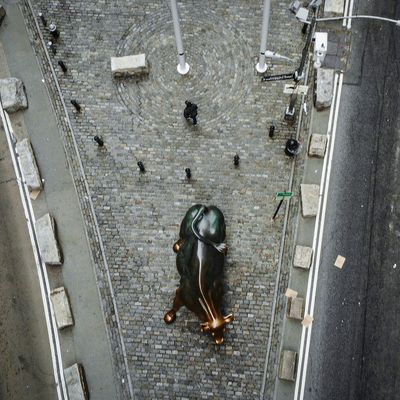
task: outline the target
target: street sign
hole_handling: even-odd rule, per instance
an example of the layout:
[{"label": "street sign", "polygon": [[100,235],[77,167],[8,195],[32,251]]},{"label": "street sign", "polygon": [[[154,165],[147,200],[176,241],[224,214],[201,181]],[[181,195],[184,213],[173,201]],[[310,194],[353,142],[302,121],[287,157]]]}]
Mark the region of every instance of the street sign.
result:
[{"label": "street sign", "polygon": [[263,76],[261,80],[262,82],[266,81],[270,81],[287,80],[294,79],[294,73],[290,73],[288,74],[273,75],[267,76]]},{"label": "street sign", "polygon": [[293,196],[293,192],[277,192],[276,195],[276,199],[281,200],[285,199],[289,199]]}]

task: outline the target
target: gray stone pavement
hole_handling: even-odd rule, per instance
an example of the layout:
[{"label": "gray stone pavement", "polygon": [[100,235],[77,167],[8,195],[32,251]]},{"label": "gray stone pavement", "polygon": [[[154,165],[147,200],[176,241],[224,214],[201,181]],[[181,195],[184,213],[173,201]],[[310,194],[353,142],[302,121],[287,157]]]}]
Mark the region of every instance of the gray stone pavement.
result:
[{"label": "gray stone pavement", "polygon": [[[97,278],[114,353],[114,363],[120,375],[125,397],[130,397],[123,355],[125,345],[134,398],[224,398],[251,399],[260,397],[275,290],[283,224],[282,216],[271,225],[270,220],[276,206],[275,193],[288,187],[293,161],[284,156],[283,149],[286,139],[295,135],[295,127],[289,128],[281,121],[288,98],[282,93],[283,82],[262,83],[254,71],[259,44],[262,5],[260,1],[190,1],[178,4],[190,73],[185,78],[176,73],[176,52],[171,18],[167,2],[119,0],[111,3],[75,1],[71,3],[34,0],[34,13],[43,12],[48,20],[56,23],[62,35],[57,42],[57,54],[51,57],[72,124],[73,133],[69,128],[28,4],[23,1],[21,7],[58,119],[70,168],[74,178],[96,266]],[[237,320],[229,327],[224,347],[216,348],[209,337],[201,333],[195,316],[182,309],[174,325],[166,326],[162,319],[171,302],[179,280],[171,247],[178,234],[179,224],[187,209],[194,203],[216,204],[226,215],[229,252],[226,265],[226,311],[234,314]],[[269,41],[270,49],[298,60],[303,44],[299,26],[283,2],[273,1]],[[110,69],[110,56],[138,53],[145,51],[151,64],[149,77],[140,79],[112,79]],[[275,362],[284,305],[281,295],[277,308],[268,368],[265,398],[269,398],[276,371]],[[199,126],[193,127],[182,118],[185,99],[191,99],[199,105]],[[107,262],[101,258],[101,246],[88,200],[91,195]],[[275,140],[268,138],[267,129],[272,120],[279,121]],[[274,65],[272,73],[292,72],[294,66]],[[106,148],[99,149],[92,140],[94,135],[103,136]],[[84,108],[78,115],[69,102],[75,98]],[[56,65],[60,58],[67,64],[68,72],[64,75]],[[235,169],[231,160],[237,151],[241,158],[240,168]],[[188,183],[183,176],[186,166],[192,169],[193,179]],[[279,288],[284,288],[287,276],[287,265],[280,276]],[[139,175],[136,164],[139,159],[144,162],[147,172]],[[79,157],[82,161],[88,186],[82,180]],[[73,146],[72,134],[78,144],[79,158]],[[297,211],[297,200],[293,199],[293,214]],[[49,41],[50,35],[43,29],[43,36]],[[287,240],[284,254],[291,251]],[[292,217],[288,226],[290,232],[294,223]],[[108,286],[109,271],[112,289]]]}]

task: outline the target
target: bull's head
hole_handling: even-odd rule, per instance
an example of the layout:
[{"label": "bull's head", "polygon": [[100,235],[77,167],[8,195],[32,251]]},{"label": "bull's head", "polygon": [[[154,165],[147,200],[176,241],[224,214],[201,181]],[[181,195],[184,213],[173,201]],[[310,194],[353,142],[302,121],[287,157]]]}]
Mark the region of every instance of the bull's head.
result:
[{"label": "bull's head", "polygon": [[221,345],[224,341],[223,335],[225,331],[226,330],[225,325],[233,321],[234,319],[233,315],[231,314],[221,318],[206,322],[201,324],[201,330],[204,332],[210,332],[213,337],[215,342],[217,345]]}]

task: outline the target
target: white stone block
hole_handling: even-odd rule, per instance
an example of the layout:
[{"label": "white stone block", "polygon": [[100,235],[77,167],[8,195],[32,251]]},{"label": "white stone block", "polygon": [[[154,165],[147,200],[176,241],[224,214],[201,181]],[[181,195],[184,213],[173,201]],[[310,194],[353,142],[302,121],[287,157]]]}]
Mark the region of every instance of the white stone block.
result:
[{"label": "white stone block", "polygon": [[4,109],[8,112],[12,113],[22,109],[26,109],[28,106],[25,90],[23,83],[20,79],[14,78],[8,78],[4,79],[0,79],[0,92],[2,104]]},{"label": "white stone block", "polygon": [[42,183],[38,168],[36,162],[32,147],[28,139],[24,139],[16,144],[16,150],[19,156],[19,162],[22,172],[23,178],[27,186],[29,191],[36,191],[42,189]]},{"label": "white stone block", "polygon": [[322,110],[331,106],[333,94],[334,70],[325,68],[317,68],[316,89],[316,95],[315,106],[318,110]]},{"label": "white stone block", "polygon": [[316,134],[312,134],[311,136],[308,153],[310,157],[316,157],[323,158],[325,154],[327,140],[327,136],[326,135]]},{"label": "white stone block", "polygon": [[324,7],[324,17],[338,16],[342,16],[344,13],[344,1],[346,0],[325,0]]},{"label": "white stone block", "polygon": [[129,75],[134,75],[139,74],[148,73],[148,65],[145,54],[140,54],[136,55],[119,57],[111,57],[111,70],[114,76]]},{"label": "white stone block", "polygon": [[317,215],[319,198],[319,185],[311,184],[301,184],[301,193],[302,213],[303,217],[314,217]]},{"label": "white stone block", "polygon": [[296,245],[295,250],[293,265],[294,267],[298,268],[309,269],[311,265],[311,263],[313,251],[311,247]]},{"label": "white stone block", "polygon": [[65,380],[67,387],[68,392],[69,400],[89,400],[89,393],[83,367],[81,364],[76,363],[69,367],[64,370],[64,374]]},{"label": "white stone block", "polygon": [[292,351],[288,350],[282,350],[281,355],[279,373],[279,378],[285,380],[294,382],[296,377],[297,365],[297,352]]},{"label": "white stone block", "polygon": [[49,214],[45,214],[45,215],[37,220],[35,224],[35,228],[39,247],[41,256],[43,260],[46,264],[53,265],[62,265],[62,254],[57,239],[55,221]]},{"label": "white stone block", "polygon": [[56,320],[58,329],[62,329],[74,325],[74,322],[70,305],[67,293],[65,287],[60,287],[53,290],[50,295],[52,302]]},{"label": "white stone block", "polygon": [[299,320],[303,320],[304,312],[304,298],[298,297],[294,297],[296,298],[290,298],[288,301],[288,308],[287,312],[288,318],[296,319]]}]

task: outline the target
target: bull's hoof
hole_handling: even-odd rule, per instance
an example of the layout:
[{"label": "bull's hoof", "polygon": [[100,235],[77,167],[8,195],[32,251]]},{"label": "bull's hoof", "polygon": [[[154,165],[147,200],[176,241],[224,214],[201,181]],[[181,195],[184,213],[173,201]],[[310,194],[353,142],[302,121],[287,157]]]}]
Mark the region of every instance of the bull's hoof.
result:
[{"label": "bull's hoof", "polygon": [[171,310],[165,314],[164,319],[164,320],[166,324],[170,324],[174,322],[176,318],[176,314],[175,311]]}]

